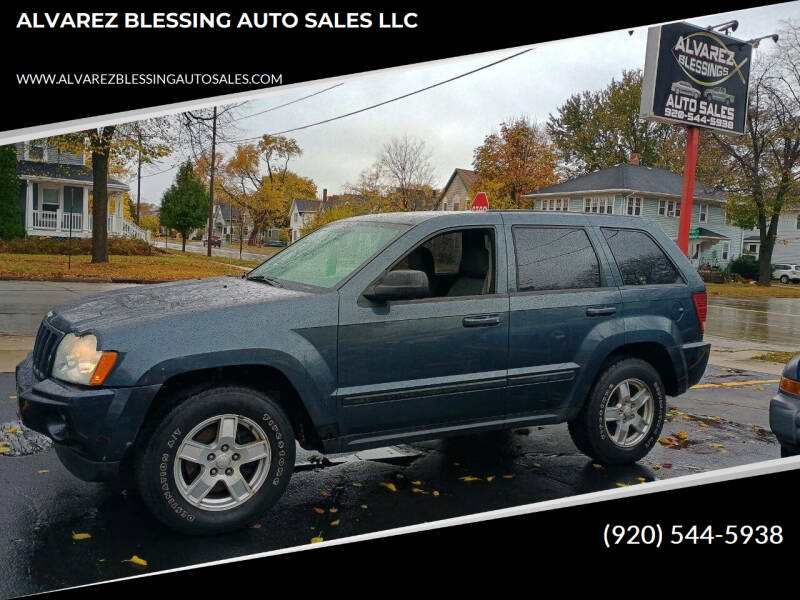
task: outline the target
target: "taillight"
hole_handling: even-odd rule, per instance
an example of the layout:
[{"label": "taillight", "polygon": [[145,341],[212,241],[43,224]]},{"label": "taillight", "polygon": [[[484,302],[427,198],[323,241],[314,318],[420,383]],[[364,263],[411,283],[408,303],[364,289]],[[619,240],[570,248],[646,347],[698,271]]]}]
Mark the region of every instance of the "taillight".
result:
[{"label": "taillight", "polygon": [[704,327],[707,317],[707,292],[698,292],[692,294],[692,296],[701,330],[704,334]]}]

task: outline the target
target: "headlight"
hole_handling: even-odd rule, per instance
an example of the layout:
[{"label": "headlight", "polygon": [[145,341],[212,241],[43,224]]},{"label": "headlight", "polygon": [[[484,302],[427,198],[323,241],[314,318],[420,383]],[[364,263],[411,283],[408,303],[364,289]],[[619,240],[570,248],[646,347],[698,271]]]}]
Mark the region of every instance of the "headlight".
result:
[{"label": "headlight", "polygon": [[69,332],[61,341],[56,352],[52,373],[54,377],[66,381],[87,385],[98,385],[102,384],[117,359],[117,352],[103,352],[97,350],[97,337],[91,334],[79,337]]}]

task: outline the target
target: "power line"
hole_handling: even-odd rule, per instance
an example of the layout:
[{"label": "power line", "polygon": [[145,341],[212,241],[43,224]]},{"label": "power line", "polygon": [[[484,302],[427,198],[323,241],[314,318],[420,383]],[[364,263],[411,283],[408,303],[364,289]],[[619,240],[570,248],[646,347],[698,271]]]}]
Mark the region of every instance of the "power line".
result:
[{"label": "power line", "polygon": [[344,84],[344,82],[340,82],[327,88],[280,105],[276,106],[248,115],[234,119],[238,121],[246,119],[282,108],[312,97],[321,94]]},{"label": "power line", "polygon": [[[371,110],[443,85],[470,75],[497,65],[517,57],[534,49],[528,48],[517,53],[450,78],[436,83],[378,103],[350,112],[316,122],[270,134],[271,135],[280,135],[309,128],[341,119]],[[264,136],[258,136],[255,137],[229,141],[233,143],[258,140]]]}]

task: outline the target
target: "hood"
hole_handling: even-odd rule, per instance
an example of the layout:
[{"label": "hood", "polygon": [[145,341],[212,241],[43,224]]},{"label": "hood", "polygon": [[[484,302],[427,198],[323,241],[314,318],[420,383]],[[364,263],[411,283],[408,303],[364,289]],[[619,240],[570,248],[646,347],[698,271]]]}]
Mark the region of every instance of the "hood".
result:
[{"label": "hood", "polygon": [[249,281],[238,277],[220,277],[214,278],[135,286],[89,295],[53,308],[51,323],[61,331],[81,331],[119,325],[124,323],[130,326],[131,321],[157,319],[193,312],[202,312],[234,306],[288,300],[308,295],[304,292],[275,287],[262,282]]}]

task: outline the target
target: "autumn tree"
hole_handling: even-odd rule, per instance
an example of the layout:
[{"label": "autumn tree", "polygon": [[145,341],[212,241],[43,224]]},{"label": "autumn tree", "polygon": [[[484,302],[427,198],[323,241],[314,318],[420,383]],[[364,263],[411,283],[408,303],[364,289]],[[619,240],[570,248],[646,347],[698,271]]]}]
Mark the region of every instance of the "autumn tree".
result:
[{"label": "autumn tree", "polygon": [[388,143],[384,144],[372,169],[380,175],[391,189],[399,195],[399,206],[402,211],[416,210],[423,208],[420,204],[421,194],[413,192],[426,188],[431,189],[434,183],[435,171],[432,162],[432,157],[423,140],[406,136],[392,138]]},{"label": "autumn tree", "polygon": [[131,124],[109,125],[48,138],[48,143],[60,150],[80,154],[88,153],[91,165],[93,185],[92,234],[92,263],[108,262],[108,181],[110,169],[115,165],[120,166],[130,165],[134,158],[140,155],[150,158],[164,157],[170,153],[170,147],[165,138],[167,124],[164,119],[157,118],[139,122],[135,127]]},{"label": "autumn tree", "polygon": [[685,144],[683,130],[670,125],[641,119],[639,115],[643,76],[641,70],[625,70],[619,80],[614,79],[601,91],[585,91],[571,96],[548,119],[546,129],[556,149],[561,170],[570,178],[629,161],[631,154],[636,153],[640,154],[640,165],[655,166],[678,172],[682,170],[683,149]]},{"label": "autumn tree", "polygon": [[17,176],[17,161],[15,148],[10,145],[0,146],[0,239],[9,239],[22,237],[26,234],[19,208],[19,180]]},{"label": "autumn tree", "polygon": [[800,174],[800,27],[789,22],[780,33],[780,40],[777,51],[766,54],[751,72],[749,101],[745,135],[736,136],[713,133],[720,156],[717,170],[724,175],[722,181],[729,194],[729,213],[738,225],[747,227],[754,224],[758,227],[760,240],[758,285],[769,286],[771,282],[772,256],[777,237],[779,217],[786,207],[800,203],[800,189],[797,181]]},{"label": "autumn tree", "polygon": [[471,193],[482,191],[487,192],[492,208],[524,208],[522,195],[557,183],[556,163],[557,159],[556,152],[542,127],[532,122],[525,115],[515,118],[509,119],[500,125],[500,131],[487,135],[483,143],[474,150],[473,166],[477,177]]},{"label": "autumn tree", "polygon": [[208,212],[209,196],[207,188],[203,182],[197,175],[191,162],[187,162],[181,166],[174,182],[164,193],[162,197],[159,218],[161,225],[178,231],[182,237],[182,249],[185,253],[186,239],[189,232],[204,225]]}]

